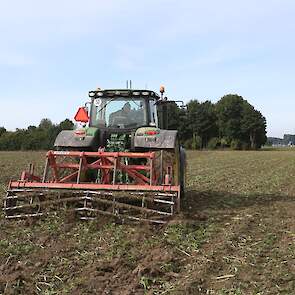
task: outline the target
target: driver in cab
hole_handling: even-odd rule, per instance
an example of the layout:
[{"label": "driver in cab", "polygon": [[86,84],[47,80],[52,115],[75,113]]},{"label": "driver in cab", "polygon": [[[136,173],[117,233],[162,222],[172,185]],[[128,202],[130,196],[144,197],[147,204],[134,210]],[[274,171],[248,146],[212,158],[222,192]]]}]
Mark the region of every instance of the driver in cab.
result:
[{"label": "driver in cab", "polygon": [[126,125],[130,124],[133,122],[132,117],[132,113],[131,106],[129,102],[126,102],[122,108],[122,109],[112,113],[111,115],[110,113],[109,124],[111,126],[117,126],[121,127],[123,124],[123,128]]}]

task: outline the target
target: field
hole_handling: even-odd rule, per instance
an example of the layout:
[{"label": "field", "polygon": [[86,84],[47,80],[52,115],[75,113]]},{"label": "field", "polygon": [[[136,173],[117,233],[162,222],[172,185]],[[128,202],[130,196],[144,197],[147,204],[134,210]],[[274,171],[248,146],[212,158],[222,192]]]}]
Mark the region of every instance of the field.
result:
[{"label": "field", "polygon": [[[42,220],[30,220],[14,222],[6,221],[0,213],[0,294],[176,294],[295,294],[295,151],[289,150],[279,151],[270,150],[253,152],[224,151],[204,152],[188,152],[187,194],[182,203],[182,213],[167,225],[163,226],[116,224],[110,219],[102,218],[94,222],[80,222],[62,211],[59,216],[50,216]],[[12,177],[17,178],[21,170],[31,161],[36,162],[38,171],[43,168],[44,152],[2,152],[0,156],[0,197],[1,203],[8,180]]]}]

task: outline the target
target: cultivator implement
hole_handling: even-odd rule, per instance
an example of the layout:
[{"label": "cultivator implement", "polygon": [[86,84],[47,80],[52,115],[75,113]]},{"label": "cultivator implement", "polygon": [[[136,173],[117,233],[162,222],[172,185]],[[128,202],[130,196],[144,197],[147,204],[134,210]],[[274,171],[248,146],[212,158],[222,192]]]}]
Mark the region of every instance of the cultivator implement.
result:
[{"label": "cultivator implement", "polygon": [[103,151],[93,152],[59,151],[49,151],[46,156],[45,168],[42,177],[36,176],[32,164],[29,170],[22,173],[20,180],[10,182],[5,200],[4,211],[7,218],[20,218],[40,216],[63,207],[74,212],[82,219],[93,219],[101,215],[111,215],[123,219],[164,223],[172,216],[179,211],[180,203],[180,185],[174,185],[173,172],[173,159],[169,162],[166,157],[163,163],[163,151],[155,152],[107,152]]}]

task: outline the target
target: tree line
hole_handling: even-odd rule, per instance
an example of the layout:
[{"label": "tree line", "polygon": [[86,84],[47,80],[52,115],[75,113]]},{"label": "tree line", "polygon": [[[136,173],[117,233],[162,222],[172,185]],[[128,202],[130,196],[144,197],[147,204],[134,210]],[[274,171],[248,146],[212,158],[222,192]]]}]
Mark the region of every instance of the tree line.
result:
[{"label": "tree line", "polygon": [[179,129],[179,135],[181,143],[188,149],[212,149],[228,147],[234,149],[258,149],[267,142],[266,129],[266,118],[246,100],[242,96],[230,94],[224,96],[215,104],[208,100],[204,102],[200,102],[197,100],[192,100],[186,105],[186,109],[182,109],[174,105],[170,107],[170,129]]},{"label": "tree line", "polygon": [[[178,129],[180,142],[188,149],[214,149],[218,148],[247,149],[258,149],[267,141],[266,132],[266,121],[265,117],[241,96],[229,94],[223,97],[215,104],[208,100],[204,102],[200,102],[197,100],[191,100],[186,106],[186,108],[180,108],[175,104],[170,104],[169,111],[169,129]],[[58,124],[54,124],[48,119],[42,119],[39,126],[30,126],[26,129],[18,129],[13,132],[8,131],[3,127],[0,128],[0,150],[45,150],[52,149],[56,137],[61,130],[70,130],[74,128],[74,123],[67,119]]]},{"label": "tree line", "polygon": [[74,128],[74,124],[71,120],[67,119],[63,121],[58,124],[53,124],[50,119],[42,119],[38,126],[30,126],[25,129],[17,129],[14,132],[8,131],[3,127],[0,128],[0,150],[11,150],[9,151],[18,150],[48,150],[53,148],[54,142],[56,137],[60,131],[65,130],[70,130]]}]

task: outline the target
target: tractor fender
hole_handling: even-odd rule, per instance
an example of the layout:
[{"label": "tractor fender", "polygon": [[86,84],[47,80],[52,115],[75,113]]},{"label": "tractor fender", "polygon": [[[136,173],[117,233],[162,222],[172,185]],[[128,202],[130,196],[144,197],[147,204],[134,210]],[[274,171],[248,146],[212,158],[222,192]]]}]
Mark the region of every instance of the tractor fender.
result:
[{"label": "tractor fender", "polygon": [[134,136],[134,147],[136,148],[167,149],[174,149],[176,145],[177,137],[177,131],[175,130],[162,130],[158,129],[159,131],[157,134],[153,135],[145,135],[142,129],[144,129],[145,128],[141,128],[136,131],[136,132]]},{"label": "tractor fender", "polygon": [[87,135],[83,137],[78,136],[76,135],[74,130],[62,130],[58,135],[55,141],[54,145],[55,147],[64,148],[68,147],[79,148],[83,149],[86,148],[90,148],[94,147],[95,148],[98,144],[97,140],[98,142],[97,136]]}]

